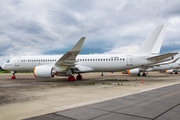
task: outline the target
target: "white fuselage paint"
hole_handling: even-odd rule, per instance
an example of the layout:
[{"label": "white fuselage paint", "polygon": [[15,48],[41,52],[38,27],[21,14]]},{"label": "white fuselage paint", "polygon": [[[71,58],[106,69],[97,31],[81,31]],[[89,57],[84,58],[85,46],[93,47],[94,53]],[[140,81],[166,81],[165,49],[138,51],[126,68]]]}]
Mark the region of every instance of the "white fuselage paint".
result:
[{"label": "white fuselage paint", "polygon": [[[148,54],[133,54],[129,55],[125,54],[113,54],[109,55],[79,55],[76,57],[76,61],[79,61],[75,64],[78,65],[88,67],[94,69],[86,72],[97,71],[101,71],[99,72],[106,71],[113,71],[111,72],[117,71],[121,71],[135,68],[145,66],[156,63],[160,62],[162,61],[149,61],[145,58],[148,56],[149,57],[154,55]],[[2,68],[9,71],[33,71],[34,67],[44,65],[49,65],[53,67],[56,67],[55,64],[62,56],[63,55],[48,55],[46,56],[25,56],[17,57],[10,59],[10,61],[3,64]]]}]

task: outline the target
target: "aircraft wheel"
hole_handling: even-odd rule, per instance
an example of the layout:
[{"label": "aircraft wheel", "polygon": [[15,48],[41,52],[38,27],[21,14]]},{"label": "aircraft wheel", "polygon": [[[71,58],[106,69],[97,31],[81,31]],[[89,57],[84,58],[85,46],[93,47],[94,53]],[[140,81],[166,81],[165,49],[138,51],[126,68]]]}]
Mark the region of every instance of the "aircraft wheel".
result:
[{"label": "aircraft wheel", "polygon": [[11,79],[16,79],[16,76],[12,76]]},{"label": "aircraft wheel", "polygon": [[82,75],[79,75],[75,78],[78,80],[82,80]]},{"label": "aircraft wheel", "polygon": [[143,73],[142,76],[146,76],[146,73]]},{"label": "aircraft wheel", "polygon": [[68,79],[68,81],[74,81],[75,79],[75,77],[73,76],[69,76]]},{"label": "aircraft wheel", "polygon": [[138,73],[137,76],[140,76],[140,73]]}]

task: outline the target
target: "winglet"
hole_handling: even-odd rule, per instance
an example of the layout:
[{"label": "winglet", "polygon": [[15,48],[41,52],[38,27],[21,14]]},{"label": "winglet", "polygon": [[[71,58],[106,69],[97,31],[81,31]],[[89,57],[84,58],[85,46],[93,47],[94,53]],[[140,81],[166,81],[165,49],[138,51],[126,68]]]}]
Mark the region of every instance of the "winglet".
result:
[{"label": "winglet", "polygon": [[82,37],[76,44],[70,51],[81,51],[82,46],[86,37]]},{"label": "winglet", "polygon": [[[77,62],[75,60],[76,57],[79,53],[80,52],[85,39],[85,37],[82,37],[75,45],[72,49],[64,54],[55,64],[56,65],[69,65],[73,64],[71,65],[76,65],[73,63]],[[69,61],[72,61],[72,63],[70,64]]]}]

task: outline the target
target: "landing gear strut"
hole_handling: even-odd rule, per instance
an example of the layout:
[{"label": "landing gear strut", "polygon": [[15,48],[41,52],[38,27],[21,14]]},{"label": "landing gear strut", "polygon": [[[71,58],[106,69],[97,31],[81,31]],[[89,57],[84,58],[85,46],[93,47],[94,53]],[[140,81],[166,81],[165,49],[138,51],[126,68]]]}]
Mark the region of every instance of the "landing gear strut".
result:
[{"label": "landing gear strut", "polygon": [[78,80],[82,80],[82,75],[80,75],[79,72],[76,78]]},{"label": "landing gear strut", "polygon": [[103,72],[102,71],[101,76],[103,76]]},{"label": "landing gear strut", "polygon": [[17,73],[15,71],[11,71],[12,74],[13,72],[13,77],[12,75],[11,79],[16,79],[15,73]]}]

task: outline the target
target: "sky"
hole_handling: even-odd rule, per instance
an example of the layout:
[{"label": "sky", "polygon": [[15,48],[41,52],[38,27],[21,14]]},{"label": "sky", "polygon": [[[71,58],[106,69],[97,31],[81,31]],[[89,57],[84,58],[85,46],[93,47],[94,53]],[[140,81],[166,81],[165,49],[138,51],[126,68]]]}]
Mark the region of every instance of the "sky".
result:
[{"label": "sky", "polygon": [[180,1],[178,0],[1,0],[0,3],[0,66],[10,58],[18,56],[41,55],[54,55],[63,54],[72,48],[81,37],[86,37],[85,41],[80,54],[118,54],[131,52],[136,50],[153,30],[154,30],[157,25],[167,24],[167,28],[165,34],[164,39],[160,53],[175,52],[180,52]]}]

